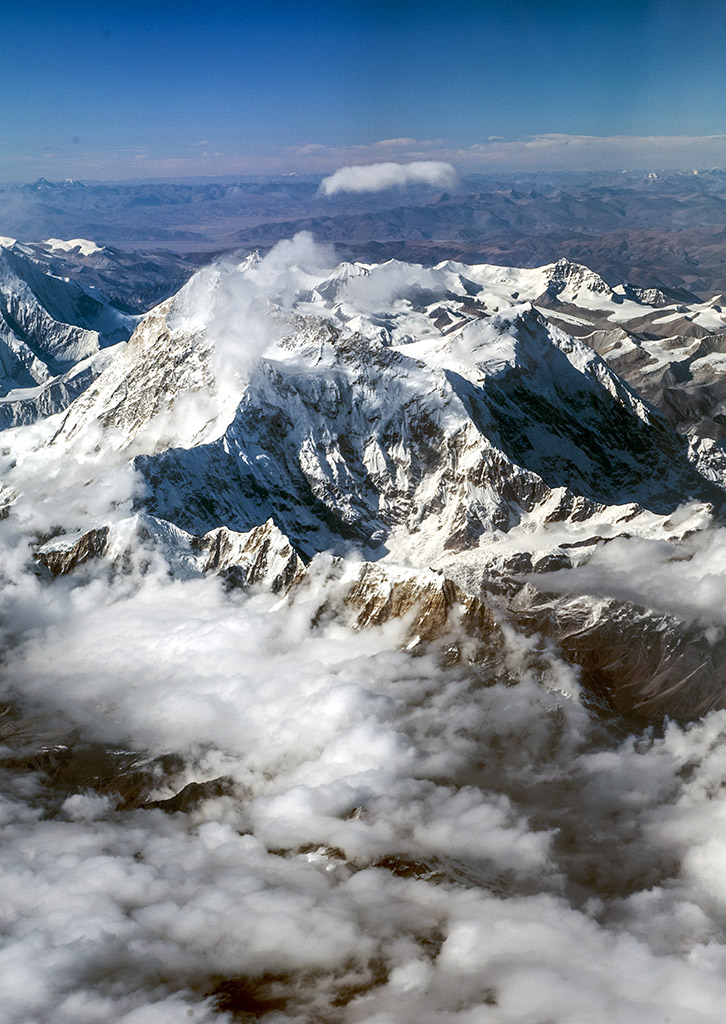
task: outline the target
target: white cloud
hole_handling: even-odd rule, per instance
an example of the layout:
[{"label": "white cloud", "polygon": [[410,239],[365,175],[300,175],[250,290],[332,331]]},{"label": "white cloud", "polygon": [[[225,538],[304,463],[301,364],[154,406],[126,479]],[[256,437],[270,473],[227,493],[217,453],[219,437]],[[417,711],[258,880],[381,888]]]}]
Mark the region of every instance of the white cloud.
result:
[{"label": "white cloud", "polygon": [[243,375],[251,369],[276,336],[273,320],[268,316],[271,303],[289,307],[305,279],[305,275],[316,273],[323,276],[336,265],[333,247],[316,242],[311,233],[302,231],[292,238],[280,240],[259,262],[248,260],[241,270],[238,263],[228,260],[213,264],[196,273],[174,298],[170,320],[172,327],[192,331],[206,331],[214,343],[217,378],[222,379],[231,372]]},{"label": "white cloud", "polygon": [[470,170],[594,170],[702,167],[721,165],[726,161],[726,134],[703,136],[604,136],[571,135],[560,133],[543,133],[518,140],[491,139],[463,148],[446,151],[448,157],[460,168]]},{"label": "white cloud", "polygon": [[448,188],[456,184],[457,178],[456,169],[450,164],[443,161],[414,161],[407,164],[391,162],[342,167],[321,182],[321,191],[326,195],[332,195],[339,192],[372,192],[409,184],[429,184],[437,187]]},{"label": "white cloud", "polygon": [[707,523],[677,542],[643,537],[618,537],[605,544],[596,545],[590,557],[578,568],[556,572],[548,575],[547,590],[567,594],[583,593],[598,597],[628,601],[700,626],[726,628],[726,529]]},{"label": "white cloud", "polygon": [[[9,180],[32,179],[41,175],[54,179],[62,177],[121,180],[140,176],[157,177],[232,175],[324,174],[331,178],[346,170],[376,177],[372,169],[385,153],[392,163],[410,168],[417,164],[446,164],[461,172],[501,173],[514,172],[708,168],[726,166],[726,133],[697,136],[598,136],[541,133],[514,140],[492,135],[466,145],[456,140],[396,138],[338,147],[312,142],[255,153],[220,151],[198,152],[204,140],[190,145],[184,154],[142,153],[134,158],[125,149],[112,152],[51,154],[37,153],[0,157],[0,177]],[[394,178],[389,184],[357,186],[352,191],[368,190],[406,183]],[[451,183],[435,180],[434,184],[449,188]]]},{"label": "white cloud", "polygon": [[407,136],[376,141],[373,145],[378,148],[393,148],[398,149],[417,145],[416,140]]},{"label": "white cloud", "polygon": [[[217,1019],[208,996],[218,979],[275,976],[289,1014],[309,1023],[324,1018],[346,992],[361,991],[340,1019],[413,1021],[437,1024],[484,1019],[496,1024],[536,1017],[543,1006],[559,1022],[628,1020],[721,1023],[726,986],[722,977],[726,800],[718,784],[724,773],[724,714],[686,730],[671,725],[664,736],[614,741],[577,704],[546,689],[570,671],[536,643],[511,636],[500,666],[444,668],[433,658],[396,651],[398,628],[356,632],[333,623],[312,628],[310,615],[329,594],[322,574],[305,600],[273,611],[269,596],[227,596],[212,579],[174,582],[160,569],[118,585],[100,575],[44,590],[55,620],[14,630],[15,647],[6,652],[6,677],[39,720],[78,729],[86,740],[182,753],[185,763],[174,784],[229,774],[237,790],[188,814],[118,810],[114,799],[78,794],[46,810],[38,783],[15,773],[3,780],[0,814],[4,824],[0,897],[6,934],[0,992],[9,1024],[58,1021],[73,1024]],[[19,596],[7,585],[2,594],[11,619]]]}]

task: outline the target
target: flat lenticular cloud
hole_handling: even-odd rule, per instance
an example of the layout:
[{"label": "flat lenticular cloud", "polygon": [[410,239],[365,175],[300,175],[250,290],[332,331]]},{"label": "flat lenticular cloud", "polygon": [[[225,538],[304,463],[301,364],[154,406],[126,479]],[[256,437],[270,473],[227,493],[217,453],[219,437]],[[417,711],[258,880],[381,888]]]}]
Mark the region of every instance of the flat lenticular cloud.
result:
[{"label": "flat lenticular cloud", "polygon": [[452,187],[459,178],[453,165],[442,161],[416,161],[408,164],[388,162],[357,166],[348,166],[340,168],[330,176],[322,180],[320,188],[323,194],[330,195],[340,192],[373,192],[408,184],[428,184],[441,187]]}]

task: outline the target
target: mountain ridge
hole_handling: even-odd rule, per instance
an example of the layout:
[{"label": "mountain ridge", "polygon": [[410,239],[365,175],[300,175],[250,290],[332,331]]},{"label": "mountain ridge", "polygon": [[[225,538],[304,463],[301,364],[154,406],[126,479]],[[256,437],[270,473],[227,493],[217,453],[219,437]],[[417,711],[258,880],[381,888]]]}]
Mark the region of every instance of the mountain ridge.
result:
[{"label": "mountain ridge", "polygon": [[[435,567],[477,601],[487,592],[525,628],[548,632],[583,666],[584,680],[606,678],[593,653],[608,634],[582,625],[584,647],[573,646],[557,618],[535,610],[547,599],[549,573],[583,565],[612,537],[664,536],[677,543],[687,526],[674,527],[685,501],[717,524],[724,513],[726,490],[719,444],[704,447],[679,434],[588,346],[549,321],[563,318],[562,303],[543,308],[541,296],[564,297],[597,323],[664,316],[663,296],[616,292],[589,270],[562,261],[530,272],[449,262],[430,269],[392,261],[384,265],[324,265],[325,253],[302,236],[275,258],[257,256],[201,270],[181,291],[145,316],[122,351],[56,423],[46,452],[55,461],[82,460],[93,482],[95,462],[134,468],[133,509],[168,530],[159,557],[181,567],[173,547],[221,530],[232,536],[252,534],[270,522],[296,557],[309,564],[324,553],[382,567],[376,586],[386,588],[388,566],[404,565],[415,573]],[[679,675],[680,627],[674,619],[669,625],[674,663],[667,671],[653,668],[625,700],[614,667],[606,669],[609,705],[629,714],[687,713],[690,688],[712,686],[696,672],[691,685]],[[112,529],[113,519],[82,517],[73,525],[96,551],[89,529]],[[585,531],[584,547],[545,540],[555,530]],[[506,535],[516,539],[503,571],[492,560]],[[542,545],[540,555],[528,560],[521,545],[527,533]],[[639,630],[645,641],[661,620],[646,611]],[[674,696],[669,700],[653,682],[659,670]],[[251,581],[242,561],[232,575]],[[63,557],[38,549],[40,561]],[[700,666],[710,679],[715,669],[705,662]]]}]

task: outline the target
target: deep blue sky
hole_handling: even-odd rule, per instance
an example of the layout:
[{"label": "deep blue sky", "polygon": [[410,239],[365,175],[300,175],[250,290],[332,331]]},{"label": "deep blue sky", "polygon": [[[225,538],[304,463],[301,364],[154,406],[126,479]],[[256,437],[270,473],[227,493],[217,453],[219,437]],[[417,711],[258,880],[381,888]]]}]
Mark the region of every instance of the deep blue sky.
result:
[{"label": "deep blue sky", "polygon": [[[0,35],[3,51],[0,180],[24,180],[38,176],[123,177],[165,173],[330,169],[342,163],[375,160],[380,151],[366,148],[381,139],[427,140],[429,145],[400,144],[382,155],[408,159],[425,150],[442,159],[495,136],[514,141],[545,133],[596,136],[698,136],[726,132],[726,2],[546,3],[270,3],[53,3],[0,0]],[[542,153],[514,147],[501,160],[542,162]],[[603,160],[595,151],[570,159]],[[299,152],[294,148],[312,144],[326,148]]]}]

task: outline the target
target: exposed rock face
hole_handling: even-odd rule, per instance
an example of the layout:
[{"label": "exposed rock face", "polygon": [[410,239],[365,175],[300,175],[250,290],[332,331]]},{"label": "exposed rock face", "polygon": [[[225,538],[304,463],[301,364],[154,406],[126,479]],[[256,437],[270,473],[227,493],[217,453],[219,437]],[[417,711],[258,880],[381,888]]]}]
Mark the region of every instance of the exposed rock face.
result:
[{"label": "exposed rock face", "polygon": [[[393,345],[368,334],[352,334],[327,321],[295,317],[277,354],[261,361],[246,385],[234,418],[220,439],[190,448],[176,447],[136,460],[150,486],[149,511],[197,534],[222,523],[241,532],[271,516],[304,554],[352,542],[378,555],[394,550],[402,535],[420,551],[465,549],[491,529],[507,529],[558,492],[561,518],[568,518],[576,504],[584,515],[600,506],[631,503],[668,513],[688,495],[719,503],[724,496],[688,464],[687,445],[640,401],[590,350],[549,326],[537,313],[525,310],[470,323],[434,347]],[[79,413],[90,394],[73,411]]]},{"label": "exposed rock face", "polygon": [[358,629],[381,625],[392,620],[403,620],[406,624],[405,647],[414,651],[437,650],[448,665],[463,660],[467,664],[492,663],[501,651],[503,640],[501,629],[491,609],[482,599],[466,593],[445,575],[430,570],[414,572],[375,563],[364,562],[360,564],[354,577],[338,596],[336,608],[344,621]]},{"label": "exposed rock face", "polygon": [[[184,440],[185,418],[174,419],[174,405],[183,397],[193,400],[193,396],[211,388],[213,379],[209,359],[209,350],[202,337],[183,331],[172,331],[167,321],[171,303],[167,301],[145,317],[120,355],[96,383],[90,387],[69,411],[60,428],[59,435],[67,445],[86,431],[91,422],[101,428],[104,443],[123,448],[130,446],[140,433],[155,422],[157,431],[145,440],[151,450],[162,449],[179,440]],[[195,419],[195,426],[201,428],[205,421],[202,411],[200,424]]]},{"label": "exposed rock face", "polygon": [[270,520],[243,535],[220,527],[199,538],[186,535],[167,524],[146,516],[103,527],[75,537],[57,537],[43,545],[35,554],[36,561],[54,576],[70,573],[90,559],[107,558],[113,571],[125,571],[131,553],[139,542],[161,551],[170,563],[178,561],[184,547],[188,550],[184,565],[187,574],[221,575],[227,586],[256,588],[297,599],[314,583],[319,586],[321,571],[331,585],[324,601],[327,612],[342,617],[349,625],[360,629],[398,619],[407,620],[407,641],[414,646],[457,637],[474,641],[487,654],[492,643],[498,643],[499,629],[489,608],[440,573],[431,570],[419,571],[365,562],[349,563],[337,558],[311,568],[312,578],[292,544]]},{"label": "exposed rock face", "polygon": [[220,527],[193,541],[193,545],[205,553],[206,557],[202,572],[221,574],[230,586],[264,586],[274,593],[286,592],[303,576],[305,566],[290,542],[272,522],[268,521],[246,534],[235,533],[224,527]]},{"label": "exposed rock face", "polygon": [[561,597],[538,591],[528,584],[515,597],[509,606],[519,623],[527,628],[555,639],[567,657],[582,666],[584,683],[610,708],[627,717],[654,720],[667,716],[677,719],[694,719],[714,708],[726,708],[726,640],[714,641],[708,630],[682,622],[672,615],[659,614],[623,601],[597,599],[585,596]]},{"label": "exposed rock face", "polygon": [[586,267],[563,258],[548,270],[546,291],[534,300],[537,305],[544,304],[548,301],[555,300],[559,303],[575,303],[581,291],[586,292],[595,297],[600,296],[608,300],[612,300],[613,292],[609,285],[597,274],[593,272]]},{"label": "exposed rock face", "polygon": [[479,599],[465,593],[447,577],[431,571],[414,573],[388,569],[373,563],[363,563],[357,577],[345,595],[345,602],[356,614],[355,626],[362,628],[371,625],[379,625],[393,618],[412,617],[410,633],[425,643],[442,636],[455,622],[466,632],[482,640],[489,638],[497,632],[492,614]]},{"label": "exposed rock face", "polygon": [[[184,540],[188,546],[187,572],[220,574],[228,586],[256,588],[287,595],[294,602],[306,599],[312,585],[323,595],[312,618],[336,616],[354,628],[363,629],[400,619],[407,623],[403,642],[409,649],[442,647],[449,662],[460,659],[464,647],[469,661],[490,662],[502,645],[501,631],[491,607],[440,572],[406,569],[382,563],[314,560],[309,572],[287,538],[269,521],[243,535],[220,527],[201,537],[187,537],[157,520],[136,520],[133,535],[165,545],[170,562],[177,556]],[[503,595],[507,611],[522,628],[554,639],[567,658],[582,667],[583,680],[598,705],[625,717],[652,720],[667,716],[682,719],[697,717],[714,708],[726,707],[726,640],[715,642],[706,629],[687,625],[671,615],[658,614],[622,601],[552,595],[530,583],[523,586],[513,580],[506,586],[493,587]],[[102,527],[75,538],[59,537],[45,544],[34,557],[54,576],[71,572],[89,559],[107,557],[119,572],[130,549],[130,527],[124,523],[112,528]],[[545,573],[568,563],[550,557],[533,566],[531,559],[509,561],[508,570]]]},{"label": "exposed rock face", "polygon": [[[404,644],[410,649],[444,645],[448,661],[458,660],[465,644],[467,659],[490,661],[501,645],[501,630],[489,606],[441,573],[367,562],[352,563],[337,559],[311,566],[311,576],[287,538],[269,521],[243,535],[220,527],[201,537],[186,537],[163,523],[147,519],[134,522],[134,536],[163,543],[172,562],[184,539],[188,545],[187,571],[221,575],[228,586],[257,588],[288,595],[294,602],[305,598],[312,583],[319,588],[321,571],[328,582],[315,615],[339,617],[354,628],[363,629],[399,619],[406,623]],[[522,628],[555,639],[566,657],[582,667],[583,681],[599,705],[626,717],[649,720],[668,716],[680,719],[695,718],[714,708],[726,707],[726,639],[715,643],[706,629],[690,626],[671,615],[658,614],[622,601],[552,595],[530,583],[523,586],[512,580],[508,586],[493,587],[504,595],[507,611]],[[130,526],[124,523],[113,528],[103,527],[74,538],[60,537],[46,543],[36,554],[37,561],[53,576],[69,573],[91,559],[107,557],[119,572],[130,549]],[[534,565],[531,559],[509,561],[508,570],[545,573],[568,564],[551,556]]]},{"label": "exposed rock face", "polygon": [[697,338],[677,336],[647,348],[636,336],[614,331],[608,332],[599,331],[585,338],[640,395],[659,409],[678,431],[704,437],[723,438],[726,434],[726,377],[724,373],[724,354],[726,350],[726,336],[722,331]]},{"label": "exposed rock face", "polygon": [[[672,338],[686,344],[724,330],[726,315],[716,297],[705,303],[681,289],[641,288],[628,283],[613,288],[585,266],[565,259],[532,271],[446,262],[427,272],[427,279],[408,288],[407,300],[426,310],[434,326],[445,336],[473,318],[489,315],[518,302],[532,301],[556,325],[577,336],[585,337],[609,360],[610,355],[597,336],[625,328],[630,347],[640,353],[636,366],[623,360],[624,353],[613,353],[613,367],[637,388],[648,378],[648,397],[683,430],[695,429],[704,436],[721,436],[721,367],[709,366],[696,386],[716,384],[716,394],[699,391],[702,414],[678,417],[678,397],[669,403],[656,386],[663,372],[671,368],[676,378],[665,383],[680,392],[691,380],[678,378],[678,367],[666,354]],[[180,282],[190,271],[178,260],[167,267],[159,255],[139,267],[129,255],[96,246],[90,254],[38,244],[0,246],[0,373],[5,375],[5,389],[22,390],[9,408],[0,410],[0,426],[13,426],[64,408],[103,370],[105,363],[94,358],[104,347],[129,338],[136,318],[127,311],[139,303],[122,286],[116,307],[96,284],[84,285],[82,281],[97,282],[107,291],[113,286],[113,268],[135,280],[144,271],[160,281],[152,286],[140,279],[137,288],[163,299],[170,289],[165,278]],[[313,302],[344,309],[352,280],[379,276],[377,268],[359,264],[344,264],[306,292]],[[68,373],[85,360],[84,372]],[[28,388],[40,388],[41,395],[25,394]]]},{"label": "exposed rock face", "polygon": [[58,537],[46,543],[35,554],[36,561],[47,569],[52,576],[66,574],[89,559],[99,558],[106,552],[109,540],[110,530],[107,525],[75,537]]},{"label": "exposed rock face", "polygon": [[35,553],[35,560],[54,576],[68,573],[89,560],[106,556],[116,572],[127,569],[130,555],[140,544],[161,553],[164,559],[178,563],[177,571],[184,567],[187,574],[203,573],[223,576],[230,586],[259,586],[277,593],[286,592],[304,573],[304,564],[288,540],[270,520],[245,534],[235,533],[221,526],[201,537],[190,536],[167,523],[144,516],[136,516],[110,526],[104,526],[79,535],[56,537],[42,545]]}]

